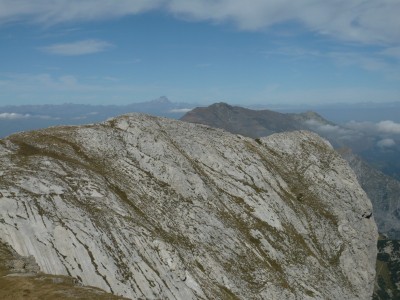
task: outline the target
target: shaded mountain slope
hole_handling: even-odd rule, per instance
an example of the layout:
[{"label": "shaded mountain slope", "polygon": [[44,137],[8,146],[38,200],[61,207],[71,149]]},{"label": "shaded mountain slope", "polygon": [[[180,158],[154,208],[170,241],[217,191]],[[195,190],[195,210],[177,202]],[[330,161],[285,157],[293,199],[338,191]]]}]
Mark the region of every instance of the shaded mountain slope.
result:
[{"label": "shaded mountain slope", "polygon": [[378,242],[378,257],[376,269],[377,270],[374,296],[373,299],[375,300],[379,300],[400,299],[400,240],[392,240],[384,238],[380,238]]},{"label": "shaded mountain slope", "polygon": [[231,106],[225,103],[217,103],[207,107],[198,107],[185,114],[181,119],[184,121],[212,126],[218,128],[222,128],[232,133],[235,133],[255,138],[280,132],[307,129],[307,127],[295,118],[292,117],[292,114],[284,114],[268,110],[253,110],[235,106]]},{"label": "shaded mountain slope", "polygon": [[257,141],[204,126],[142,115],[132,114],[113,119],[101,124],[76,127],[60,127],[14,135],[0,141],[0,240],[9,245],[20,255],[33,256],[44,273],[70,275],[83,284],[92,285],[113,293],[135,299],[369,299],[373,288],[377,232],[371,204],[348,165],[329,144],[316,135],[305,131],[272,135]]}]

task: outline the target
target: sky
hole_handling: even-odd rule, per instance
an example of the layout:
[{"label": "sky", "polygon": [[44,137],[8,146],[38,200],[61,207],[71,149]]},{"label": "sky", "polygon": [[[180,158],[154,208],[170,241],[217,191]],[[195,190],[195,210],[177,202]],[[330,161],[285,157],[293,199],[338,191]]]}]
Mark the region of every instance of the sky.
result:
[{"label": "sky", "polygon": [[81,104],[125,104],[147,101],[166,95],[171,101],[205,104],[223,101],[233,104],[322,104],[327,103],[400,102],[400,0],[245,0],[34,0],[0,0],[0,105],[83,103]]}]

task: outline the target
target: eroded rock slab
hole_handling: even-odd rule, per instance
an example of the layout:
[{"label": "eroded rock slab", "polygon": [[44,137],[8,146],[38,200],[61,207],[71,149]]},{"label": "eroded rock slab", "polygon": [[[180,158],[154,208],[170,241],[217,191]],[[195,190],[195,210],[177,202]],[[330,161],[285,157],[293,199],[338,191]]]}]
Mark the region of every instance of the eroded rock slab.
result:
[{"label": "eroded rock slab", "polygon": [[136,114],[114,118],[102,124],[77,127],[60,127],[14,135],[0,142],[0,239],[9,244],[22,256],[32,255],[44,273],[71,275],[84,284],[98,287],[116,294],[132,298],[161,299],[367,299],[372,297],[375,270],[377,231],[370,202],[348,165],[326,141],[311,133],[302,131],[272,135],[257,141],[200,125]]}]

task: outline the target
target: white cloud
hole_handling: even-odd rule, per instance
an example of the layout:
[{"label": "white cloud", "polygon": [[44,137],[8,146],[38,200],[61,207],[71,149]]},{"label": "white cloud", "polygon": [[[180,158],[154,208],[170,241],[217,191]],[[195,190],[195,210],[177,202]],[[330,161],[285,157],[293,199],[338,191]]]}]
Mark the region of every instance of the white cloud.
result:
[{"label": "white cloud", "polygon": [[309,120],[305,122],[310,128],[328,139],[332,138],[337,141],[346,141],[356,145],[359,143],[376,143],[377,146],[383,149],[395,146],[397,142],[396,134],[400,134],[400,124],[390,121],[382,121],[377,123],[369,122],[360,122],[352,121],[343,126],[334,125],[321,123],[317,120]]},{"label": "white cloud", "polygon": [[159,0],[120,0],[116,1],[102,0],[87,0],[83,1],[79,0],[37,0],[33,1],[29,0],[0,0],[0,22],[5,22],[17,20],[29,19],[35,22],[46,24],[54,24],[62,22],[77,21],[88,21],[105,19],[109,19],[142,12],[158,7],[165,1]]},{"label": "white cloud", "polygon": [[172,109],[168,111],[171,113],[186,113],[192,110],[192,108],[181,108],[179,109]]},{"label": "white cloud", "polygon": [[55,44],[48,46],[40,48],[43,51],[52,54],[67,56],[73,56],[91,54],[105,51],[109,49],[114,46],[112,44],[105,41],[89,39],[90,40],[85,40],[68,43]]},{"label": "white cloud", "polygon": [[89,21],[112,18],[141,13],[151,10],[163,10],[185,19],[203,21],[210,21],[215,23],[228,22],[234,23],[241,30],[260,30],[289,21],[301,24],[310,31],[343,40],[366,43],[379,43],[398,44],[400,40],[400,21],[398,17],[400,10],[400,1],[392,0],[334,0],[326,1],[304,0],[246,0],[147,0],[120,0],[116,1],[102,0],[34,0],[0,0],[0,23],[16,20],[29,20],[48,25],[62,22],[77,21]]},{"label": "white cloud", "polygon": [[383,139],[377,142],[377,146],[381,148],[388,148],[392,147],[396,145],[396,143],[393,139],[387,138],[385,139]]},{"label": "white cloud", "polygon": [[367,122],[360,122],[352,121],[347,123],[346,126],[348,128],[365,133],[366,134],[377,134],[385,136],[390,135],[396,134],[400,134],[400,123],[397,123],[390,120],[384,120],[386,121],[381,121],[377,123]]},{"label": "white cloud", "polygon": [[382,121],[377,124],[377,128],[380,132],[384,133],[399,134],[400,134],[400,123],[396,123],[390,120],[385,120],[387,121]]},{"label": "white cloud", "polygon": [[7,113],[8,112],[4,113],[0,113],[0,120],[10,120],[21,119],[28,118],[31,116],[28,114],[10,113]]},{"label": "white cloud", "polygon": [[25,114],[15,113],[3,112],[5,113],[0,113],[0,120],[15,120],[32,118],[41,119],[59,119],[50,116],[42,115],[35,115]]},{"label": "white cloud", "polygon": [[305,122],[309,127],[310,129],[314,130],[318,133],[328,138],[333,138],[338,140],[347,140],[351,141],[359,138],[360,136],[359,132],[356,131],[352,129],[346,128],[338,125],[326,124],[314,119],[310,119],[312,120],[308,120]]},{"label": "white cloud", "polygon": [[216,22],[232,21],[240,28],[247,30],[257,30],[288,21],[293,21],[301,24],[311,31],[350,41],[374,43],[379,42],[398,43],[400,36],[399,30],[400,22],[398,16],[400,9],[400,1],[384,0],[379,1],[371,0],[335,0],[327,1],[299,0],[295,1],[289,0],[250,0],[246,1],[238,0],[218,0],[214,1],[204,0],[189,1],[185,0],[171,0],[168,5],[170,11],[188,18],[199,20],[210,20]]},{"label": "white cloud", "polygon": [[367,132],[374,133],[377,131],[376,124],[371,122],[363,122],[351,121],[344,125],[348,128],[358,131],[363,132]]}]

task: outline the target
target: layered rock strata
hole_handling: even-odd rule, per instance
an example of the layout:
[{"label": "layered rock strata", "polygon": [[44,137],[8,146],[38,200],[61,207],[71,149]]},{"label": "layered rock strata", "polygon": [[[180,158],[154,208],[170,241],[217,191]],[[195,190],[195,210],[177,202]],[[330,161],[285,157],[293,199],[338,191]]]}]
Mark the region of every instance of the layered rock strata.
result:
[{"label": "layered rock strata", "polygon": [[76,127],[61,127],[13,135],[0,141],[0,240],[10,245],[19,255],[33,256],[44,273],[70,275],[81,282],[133,299],[370,299],[373,289],[377,234],[371,204],[348,165],[332,148],[329,143],[314,134],[305,131],[277,134],[256,140],[204,126],[131,113],[100,124]]}]

